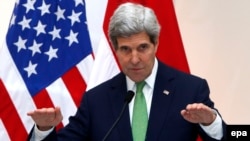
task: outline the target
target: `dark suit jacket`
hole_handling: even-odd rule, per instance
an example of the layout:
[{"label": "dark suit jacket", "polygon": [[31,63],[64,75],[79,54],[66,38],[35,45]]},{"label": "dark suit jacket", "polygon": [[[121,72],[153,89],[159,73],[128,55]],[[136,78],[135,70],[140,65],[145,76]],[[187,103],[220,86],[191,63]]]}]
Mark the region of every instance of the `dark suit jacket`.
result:
[{"label": "dark suit jacket", "polygon": [[[206,141],[214,140],[205,134],[198,124],[193,124],[188,122],[181,116],[180,111],[185,108],[187,104],[196,103],[203,103],[213,108],[214,108],[214,104],[209,97],[209,89],[206,81],[205,80],[192,75],[186,74],[171,68],[159,62],[155,85],[153,95],[146,140],[149,141],[195,141],[198,134]],[[127,91],[125,76],[123,73],[120,73],[113,78],[90,90],[84,94],[81,104],[75,116],[71,117],[68,125],[56,134],[55,131],[48,136],[45,140],[60,140],[70,141],[68,140],[77,141],[83,140],[94,141],[101,141],[116,119],[121,111]],[[128,106],[127,106],[124,113],[116,127],[113,130],[107,139],[109,141],[132,141],[132,134],[130,122]],[[227,126],[223,123],[224,136],[226,135],[225,131]],[[163,93],[164,90],[170,91],[168,95]]]}]

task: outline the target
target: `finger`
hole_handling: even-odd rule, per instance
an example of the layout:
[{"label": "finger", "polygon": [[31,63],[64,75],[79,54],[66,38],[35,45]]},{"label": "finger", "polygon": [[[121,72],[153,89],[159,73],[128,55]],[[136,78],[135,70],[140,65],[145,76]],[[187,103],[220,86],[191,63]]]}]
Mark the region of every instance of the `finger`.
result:
[{"label": "finger", "polygon": [[34,115],[34,111],[31,111],[26,114],[29,116],[30,116]]},{"label": "finger", "polygon": [[192,103],[194,104],[189,104],[186,106],[186,110],[191,111],[189,112],[194,111],[198,111],[203,109],[206,108],[204,104],[202,103]]},{"label": "finger", "polygon": [[46,118],[47,116],[47,121],[49,122],[53,122],[56,118],[56,109],[54,108],[49,108],[45,109],[46,116],[45,114]]},{"label": "finger", "polygon": [[185,110],[181,110],[181,115],[184,116],[188,114],[188,111],[184,109]]},{"label": "finger", "polygon": [[196,103],[192,103],[194,104],[189,104],[186,106],[186,110],[190,110],[194,108],[195,106],[196,108]]},{"label": "finger", "polygon": [[33,118],[38,116],[39,115],[40,115],[45,111],[44,108],[42,109],[38,109],[28,112],[27,115],[32,117]]},{"label": "finger", "polygon": [[193,117],[192,113],[189,112],[185,110],[182,110],[181,113],[182,117],[186,120],[193,123],[197,123],[196,122],[193,118]]},{"label": "finger", "polygon": [[60,107],[56,107],[55,110],[55,119],[58,120],[62,120],[63,118],[63,117],[61,113]]},{"label": "finger", "polygon": [[35,120],[44,120],[49,122],[54,120],[55,116],[55,112],[54,108],[43,108],[41,109],[37,109],[30,113],[31,117]]}]

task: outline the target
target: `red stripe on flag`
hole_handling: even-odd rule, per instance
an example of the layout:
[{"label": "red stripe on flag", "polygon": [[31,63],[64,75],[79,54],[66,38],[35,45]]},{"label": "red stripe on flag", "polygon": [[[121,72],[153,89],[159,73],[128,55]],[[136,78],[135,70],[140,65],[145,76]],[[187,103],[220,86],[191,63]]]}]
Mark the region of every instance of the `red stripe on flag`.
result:
[{"label": "red stripe on flag", "polygon": [[47,91],[44,89],[41,91],[33,97],[34,103],[35,101],[36,106],[38,109],[48,107],[46,108],[53,107],[54,107],[54,105],[50,98],[50,96],[49,96]]},{"label": "red stripe on flag", "polygon": [[[106,11],[103,24],[103,29],[107,39],[108,39],[108,29],[110,18],[115,10],[118,6],[119,4],[123,2],[123,0],[108,0],[108,5],[107,3]],[[111,44],[110,45],[111,47]]]},{"label": "red stripe on flag", "polygon": [[0,110],[0,116],[7,131],[11,140],[14,141],[20,141],[20,139],[26,139],[28,134],[27,133],[25,128],[21,120],[13,103],[3,83],[0,78],[0,95],[1,99]]},{"label": "red stripe on flag", "polygon": [[71,96],[77,107],[80,105],[80,102],[82,98],[84,91],[85,93],[86,88],[86,84],[78,69],[75,67],[74,67],[71,69],[66,73],[62,76],[62,79],[64,82],[71,95]]}]

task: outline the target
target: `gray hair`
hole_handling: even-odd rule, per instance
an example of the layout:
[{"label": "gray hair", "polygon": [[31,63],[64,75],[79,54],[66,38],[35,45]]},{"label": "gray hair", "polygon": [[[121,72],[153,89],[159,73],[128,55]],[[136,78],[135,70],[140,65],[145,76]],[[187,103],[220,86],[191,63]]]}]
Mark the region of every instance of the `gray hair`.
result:
[{"label": "gray hair", "polygon": [[115,11],[113,15],[110,19],[109,27],[108,32],[110,40],[114,48],[116,49],[118,48],[117,37],[128,37],[134,34],[140,33],[141,32],[145,32],[149,35],[150,41],[154,44],[158,43],[158,39],[160,32],[160,26],[158,22],[157,18],[153,10],[147,7],[141,6],[143,5],[128,2],[128,3],[121,4]]}]

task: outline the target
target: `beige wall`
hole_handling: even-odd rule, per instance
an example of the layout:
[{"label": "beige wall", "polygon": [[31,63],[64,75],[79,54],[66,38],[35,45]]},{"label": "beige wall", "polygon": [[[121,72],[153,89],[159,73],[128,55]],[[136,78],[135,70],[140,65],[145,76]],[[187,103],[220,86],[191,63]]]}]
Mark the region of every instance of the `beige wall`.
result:
[{"label": "beige wall", "polygon": [[0,22],[1,20],[0,27],[0,48],[1,50],[3,39],[4,41],[5,35],[7,31],[8,26],[11,15],[14,5],[15,1],[13,0],[1,0],[0,3]]},{"label": "beige wall", "polygon": [[250,1],[248,0],[175,0],[176,11],[187,56],[191,72],[207,79],[210,85],[212,97],[227,123],[242,124],[250,124],[250,109],[249,111],[250,103],[250,52],[250,8],[249,10]]}]

